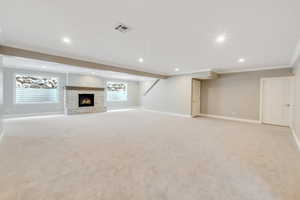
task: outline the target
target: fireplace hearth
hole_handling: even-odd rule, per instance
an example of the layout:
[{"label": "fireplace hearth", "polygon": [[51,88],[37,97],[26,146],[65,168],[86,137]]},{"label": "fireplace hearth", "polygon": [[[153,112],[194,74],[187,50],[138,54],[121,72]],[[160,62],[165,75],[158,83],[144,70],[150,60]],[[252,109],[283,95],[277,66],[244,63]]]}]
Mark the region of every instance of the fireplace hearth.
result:
[{"label": "fireplace hearth", "polygon": [[78,94],[79,98],[78,97],[79,101],[79,107],[90,107],[94,106],[94,94]]}]

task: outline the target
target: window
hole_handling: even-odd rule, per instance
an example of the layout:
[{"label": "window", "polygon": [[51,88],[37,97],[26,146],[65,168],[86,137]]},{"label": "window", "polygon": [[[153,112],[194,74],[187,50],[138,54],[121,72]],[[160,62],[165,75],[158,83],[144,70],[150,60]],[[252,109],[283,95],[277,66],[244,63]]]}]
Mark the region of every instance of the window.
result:
[{"label": "window", "polygon": [[16,97],[15,99],[17,104],[32,103],[57,103],[59,99],[58,80],[58,78],[54,77],[46,77],[27,75],[16,75]]},{"label": "window", "polygon": [[126,83],[114,82],[107,82],[107,101],[112,101],[116,102],[121,101],[127,101],[127,85]]}]

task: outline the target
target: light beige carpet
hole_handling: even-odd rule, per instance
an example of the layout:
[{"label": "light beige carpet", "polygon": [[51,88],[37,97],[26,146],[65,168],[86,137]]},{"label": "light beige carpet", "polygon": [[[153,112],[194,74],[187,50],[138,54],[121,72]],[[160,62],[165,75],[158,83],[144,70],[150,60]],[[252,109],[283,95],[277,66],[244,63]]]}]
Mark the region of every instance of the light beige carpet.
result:
[{"label": "light beige carpet", "polygon": [[84,115],[66,117],[62,116],[7,120],[4,139],[0,142],[0,200],[7,200],[184,200],[300,200],[300,157],[290,132],[288,128],[226,121],[204,118],[196,119],[172,116],[152,112],[138,111],[129,111],[100,114]]}]

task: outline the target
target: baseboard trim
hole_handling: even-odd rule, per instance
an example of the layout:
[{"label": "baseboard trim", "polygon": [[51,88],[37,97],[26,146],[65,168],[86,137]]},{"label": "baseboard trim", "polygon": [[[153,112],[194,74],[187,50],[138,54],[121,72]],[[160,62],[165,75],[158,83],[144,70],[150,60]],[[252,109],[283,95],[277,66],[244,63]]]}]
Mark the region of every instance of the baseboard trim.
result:
[{"label": "baseboard trim", "polygon": [[154,112],[162,114],[170,115],[175,116],[183,117],[187,118],[191,118],[191,115],[179,114],[177,113],[167,112],[154,110],[141,108],[141,110],[150,112]]},{"label": "baseboard trim", "polygon": [[291,131],[294,139],[299,151],[300,151],[300,141],[296,133],[295,129],[291,128]]},{"label": "baseboard trim", "polygon": [[10,114],[4,115],[3,119],[4,117],[4,119],[17,118],[31,117],[42,116],[59,115],[63,115],[65,113],[63,112],[45,112],[43,113],[37,113],[21,114]]},{"label": "baseboard trim", "polygon": [[252,120],[239,118],[231,117],[222,116],[218,115],[204,114],[199,114],[198,116],[202,117],[206,117],[220,119],[235,121],[243,122],[252,123],[259,124],[262,123],[258,120]]}]

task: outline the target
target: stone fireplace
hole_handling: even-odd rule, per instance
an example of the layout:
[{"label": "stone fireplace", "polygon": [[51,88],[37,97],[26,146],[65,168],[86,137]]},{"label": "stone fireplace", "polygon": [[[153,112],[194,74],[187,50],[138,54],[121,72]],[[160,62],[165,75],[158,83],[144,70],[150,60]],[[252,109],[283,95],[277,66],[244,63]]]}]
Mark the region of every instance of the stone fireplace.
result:
[{"label": "stone fireplace", "polygon": [[104,94],[105,88],[88,87],[66,86],[65,87],[65,113],[69,115],[73,114],[88,113],[105,112],[106,108],[104,106]]}]

